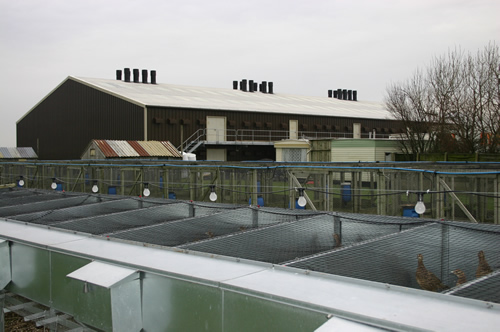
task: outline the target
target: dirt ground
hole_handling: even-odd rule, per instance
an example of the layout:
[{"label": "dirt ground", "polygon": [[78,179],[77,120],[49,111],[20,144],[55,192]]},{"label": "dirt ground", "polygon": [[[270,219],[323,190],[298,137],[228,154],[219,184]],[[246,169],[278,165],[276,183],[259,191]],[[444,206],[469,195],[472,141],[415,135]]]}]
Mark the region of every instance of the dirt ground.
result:
[{"label": "dirt ground", "polygon": [[40,331],[44,331],[44,328],[37,328],[35,322],[25,322],[22,316],[20,316],[12,312],[9,312],[4,315],[5,318],[4,329],[5,332],[25,332]]}]

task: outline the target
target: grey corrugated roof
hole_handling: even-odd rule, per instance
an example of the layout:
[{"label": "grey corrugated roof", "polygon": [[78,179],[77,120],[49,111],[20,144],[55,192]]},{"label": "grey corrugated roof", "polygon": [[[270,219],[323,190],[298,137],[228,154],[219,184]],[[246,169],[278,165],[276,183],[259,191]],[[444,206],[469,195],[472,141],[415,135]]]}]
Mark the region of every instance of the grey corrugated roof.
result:
[{"label": "grey corrugated roof", "polygon": [[74,77],[70,76],[70,79],[122,98],[143,107],[151,106],[229,110],[248,112],[260,112],[343,117],[382,119],[393,119],[392,115],[385,109],[383,103],[375,102],[341,100],[333,98],[310,96],[301,96],[278,93],[268,94],[257,92],[244,92],[239,90],[216,88],[184,86],[168,84],[150,84],[126,82],[117,80],[106,79]]},{"label": "grey corrugated roof", "polygon": [[5,159],[23,159],[38,158],[33,148],[29,147],[0,147],[0,158]]}]

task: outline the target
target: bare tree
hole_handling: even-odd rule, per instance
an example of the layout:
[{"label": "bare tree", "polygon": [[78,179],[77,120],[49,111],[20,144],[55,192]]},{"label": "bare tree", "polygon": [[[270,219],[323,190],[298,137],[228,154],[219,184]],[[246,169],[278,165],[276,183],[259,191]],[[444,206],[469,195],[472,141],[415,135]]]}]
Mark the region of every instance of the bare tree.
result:
[{"label": "bare tree", "polygon": [[406,128],[402,136],[401,144],[405,153],[440,152],[498,152],[500,145],[500,55],[498,46],[492,43],[474,55],[456,49],[443,56],[434,58],[425,73],[419,70],[407,81],[390,85],[387,89],[386,106],[396,119],[400,120]]}]

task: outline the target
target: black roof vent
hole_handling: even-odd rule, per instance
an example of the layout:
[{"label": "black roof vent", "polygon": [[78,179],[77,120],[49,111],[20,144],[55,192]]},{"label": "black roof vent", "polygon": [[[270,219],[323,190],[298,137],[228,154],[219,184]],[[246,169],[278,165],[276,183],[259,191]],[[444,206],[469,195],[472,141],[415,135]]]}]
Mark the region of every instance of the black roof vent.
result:
[{"label": "black roof vent", "polygon": [[130,82],[131,72],[130,73],[130,68],[124,68],[124,78],[125,82]]},{"label": "black roof vent", "polygon": [[116,70],[116,80],[117,80],[121,81],[122,79],[122,71],[120,70]]},{"label": "black roof vent", "polygon": [[150,72],[151,80],[151,84],[156,84],[156,70],[151,70]]},{"label": "black roof vent", "polygon": [[139,83],[139,69],[133,69],[133,82],[135,83]]},{"label": "black roof vent", "polygon": [[142,83],[148,83],[148,71],[144,69],[142,71]]}]

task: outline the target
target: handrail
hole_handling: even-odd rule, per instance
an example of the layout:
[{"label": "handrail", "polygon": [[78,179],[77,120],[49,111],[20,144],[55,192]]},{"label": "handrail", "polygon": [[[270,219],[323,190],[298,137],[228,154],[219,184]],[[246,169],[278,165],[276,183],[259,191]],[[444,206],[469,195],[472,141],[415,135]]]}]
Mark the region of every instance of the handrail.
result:
[{"label": "handrail", "polygon": [[[177,148],[180,151],[184,151],[180,148],[189,146],[204,140],[209,141],[221,142],[232,141],[247,141],[270,142],[288,139],[290,139],[290,132],[287,130],[266,130],[244,129],[206,129],[199,129],[188,138]],[[354,138],[353,132],[331,132],[309,131],[297,131],[297,138],[304,139],[318,139],[341,138]],[[360,138],[369,138],[376,139],[368,133],[362,133]],[[377,134],[377,138],[382,138],[386,139],[391,136],[387,134]],[[213,140],[209,138],[215,138]]]}]

